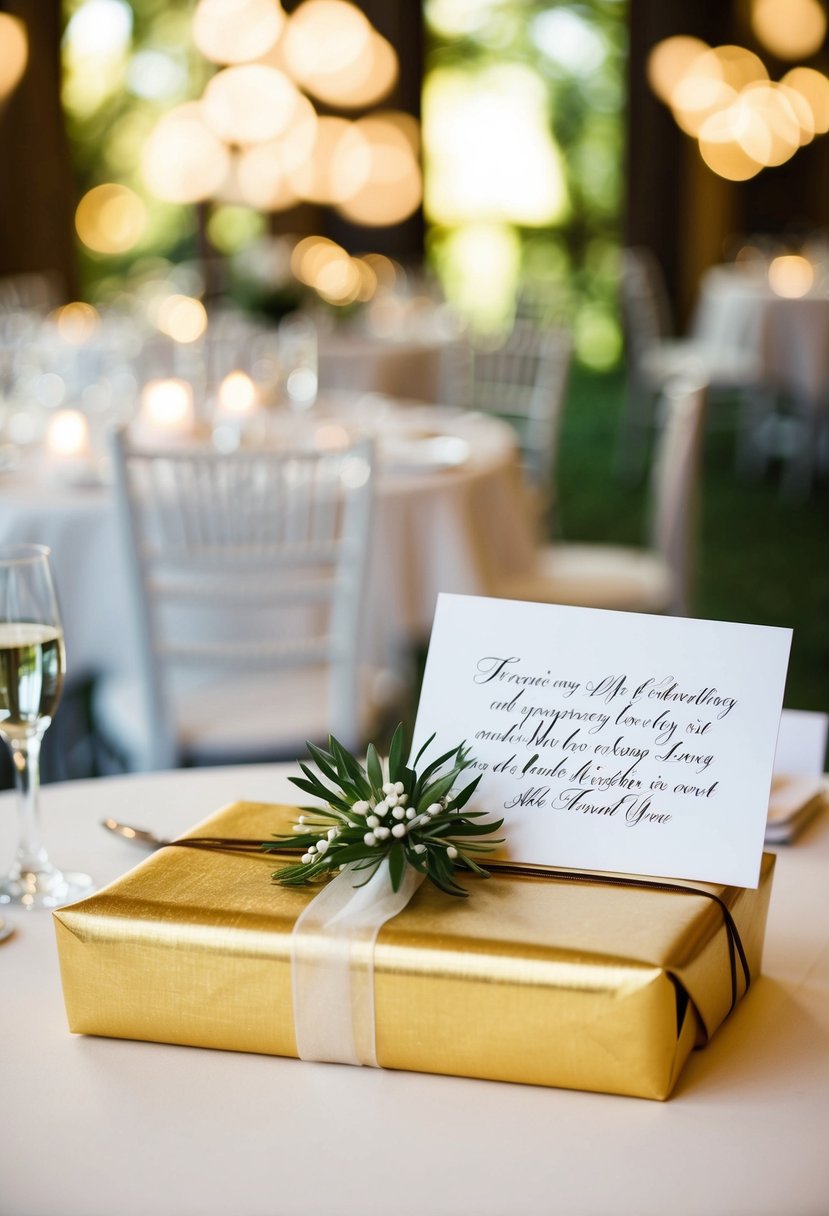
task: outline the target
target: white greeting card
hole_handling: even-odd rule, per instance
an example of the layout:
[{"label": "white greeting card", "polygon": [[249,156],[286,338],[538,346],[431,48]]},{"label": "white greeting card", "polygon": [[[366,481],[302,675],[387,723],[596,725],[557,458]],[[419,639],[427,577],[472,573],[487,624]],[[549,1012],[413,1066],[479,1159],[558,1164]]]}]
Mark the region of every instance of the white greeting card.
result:
[{"label": "white greeting card", "polygon": [[438,601],[413,739],[413,754],[435,732],[435,748],[446,749],[465,739],[476,759],[470,774],[481,774],[475,806],[505,820],[506,853],[512,860],[570,868],[689,879],[751,887],[758,883],[771,778],[791,637],[787,629],[441,594]]}]

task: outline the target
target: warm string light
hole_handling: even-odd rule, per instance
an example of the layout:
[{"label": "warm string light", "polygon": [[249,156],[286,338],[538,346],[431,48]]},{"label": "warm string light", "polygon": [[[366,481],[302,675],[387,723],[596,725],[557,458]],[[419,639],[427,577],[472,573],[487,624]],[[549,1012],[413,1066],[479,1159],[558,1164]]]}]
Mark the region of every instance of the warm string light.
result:
[{"label": "warm string light", "polygon": [[418,208],[423,194],[416,139],[400,132],[416,120],[394,112],[353,120],[332,115],[318,117],[309,97],[347,111],[378,104],[397,83],[397,54],[355,5],[344,0],[306,0],[287,16],[275,0],[199,0],[192,22],[195,45],[217,68],[199,101],[177,106],[159,121],[144,147],[144,178],[150,190],[162,200],[181,203],[211,199],[279,212],[303,200],[333,207],[353,222],[366,226],[385,226],[403,221]]},{"label": "warm string light", "polygon": [[181,442],[191,438],[195,430],[195,416],[192,386],[181,379],[171,378],[150,381],[145,385],[141,395],[141,408],[133,426],[137,439],[147,442]]},{"label": "warm string light", "polygon": [[[657,44],[650,53],[647,69],[649,84],[658,97],[670,108],[679,127],[698,142],[701,157],[716,174],[736,182],[753,178],[764,168],[784,164],[798,149],[829,129],[829,78],[812,68],[795,67],[776,82],[771,80],[761,58],[743,47],[731,45],[712,48],[699,39],[676,35]],[[814,0],[755,0],[751,15],[758,38],[781,59],[813,53],[821,45],[826,31],[826,18]]]},{"label": "warm string light", "polygon": [[802,255],[779,255],[772,260],[768,269],[768,282],[773,292],[780,297],[789,298],[799,298],[808,294],[814,285],[815,275],[814,269],[810,261]]},{"label": "warm string light", "polygon": [[46,437],[47,448],[51,456],[62,458],[80,458],[88,455],[90,438],[89,425],[86,417],[81,411],[74,409],[63,409],[55,413],[47,428]]},{"label": "warm string light", "polygon": [[4,101],[17,87],[25,71],[28,61],[28,39],[26,27],[21,19],[6,13],[0,12],[0,104]]}]

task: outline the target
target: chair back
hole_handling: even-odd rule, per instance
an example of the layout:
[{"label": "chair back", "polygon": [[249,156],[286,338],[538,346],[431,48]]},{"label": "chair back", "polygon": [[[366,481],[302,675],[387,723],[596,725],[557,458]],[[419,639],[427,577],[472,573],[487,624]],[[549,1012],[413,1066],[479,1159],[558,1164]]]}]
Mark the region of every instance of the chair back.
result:
[{"label": "chair back", "polygon": [[675,615],[688,615],[696,542],[696,513],[697,493],[700,477],[706,396],[706,384],[676,379],[666,387],[661,399],[662,423],[652,470],[650,534],[651,547],[661,555],[671,571],[674,590],[670,612]]},{"label": "chair back", "polygon": [[0,277],[0,313],[10,312],[23,310],[42,315],[57,307],[65,298],[65,292],[61,277],[57,272],[32,272]]},{"label": "chair back", "polygon": [[644,247],[630,247],[623,250],[621,255],[620,298],[625,339],[630,360],[634,364],[651,348],[671,336],[673,328],[669,300],[662,270],[652,251]]},{"label": "chair back", "polygon": [[528,480],[548,501],[552,496],[554,467],[572,352],[571,336],[565,329],[543,329],[524,322],[517,322],[506,338],[494,345],[478,341],[468,345],[463,362],[456,365],[454,385],[451,390],[450,403],[501,417],[514,427]]},{"label": "chair back", "polygon": [[177,679],[191,686],[223,674],[228,678],[288,667],[326,665],[329,671],[331,731],[346,742],[358,729],[358,659],[356,643],[369,547],[373,454],[368,440],[339,451],[237,451],[227,456],[205,451],[152,451],[133,448],[123,430],[114,435],[115,482],[137,602],[141,607],[144,687],[151,726],[154,768],[170,767],[180,762],[171,704]]}]

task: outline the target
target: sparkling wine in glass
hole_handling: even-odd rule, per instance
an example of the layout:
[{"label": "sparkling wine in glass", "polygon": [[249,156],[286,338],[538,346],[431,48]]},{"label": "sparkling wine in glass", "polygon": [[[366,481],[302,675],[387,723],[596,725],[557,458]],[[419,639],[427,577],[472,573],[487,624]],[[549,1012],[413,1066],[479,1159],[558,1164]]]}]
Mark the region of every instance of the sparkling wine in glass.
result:
[{"label": "sparkling wine in glass", "polygon": [[93,887],[88,875],[61,872],[50,862],[41,839],[38,813],[39,757],[42,739],[52,719],[60,697],[65,670],[63,633],[49,563],[49,550],[41,545],[0,546],[0,734],[10,750],[17,785],[20,820],[20,842],[10,872],[0,880],[0,903],[20,905],[25,908],[60,906],[82,896]]}]

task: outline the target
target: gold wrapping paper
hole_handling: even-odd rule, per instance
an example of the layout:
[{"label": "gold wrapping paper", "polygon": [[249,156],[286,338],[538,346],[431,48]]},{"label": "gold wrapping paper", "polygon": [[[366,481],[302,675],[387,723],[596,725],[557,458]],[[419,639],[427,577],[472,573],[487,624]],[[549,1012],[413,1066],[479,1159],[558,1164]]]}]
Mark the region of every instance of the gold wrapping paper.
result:
[{"label": "gold wrapping paper", "polygon": [[[405,911],[381,929],[375,952],[375,999],[378,1060],[383,1067],[539,1084],[662,1099],[668,1097],[691,1050],[707,1041],[730,1010],[732,973],[722,912],[711,899],[679,892],[499,875],[488,880],[460,878],[472,888],[470,900],[451,899],[424,882]],[[163,848],[103,891],[54,913],[68,1020],[73,1032],[289,1056],[296,1055],[292,1006],[290,936],[296,918],[317,890],[272,885],[269,873],[280,863],[271,855]],[[759,890],[708,886],[727,903],[738,928],[754,979],[759,971],[774,857],[766,855]],[[289,829],[295,809],[237,802],[187,834],[264,840]],[[738,992],[744,991],[744,976],[737,962]]]}]

